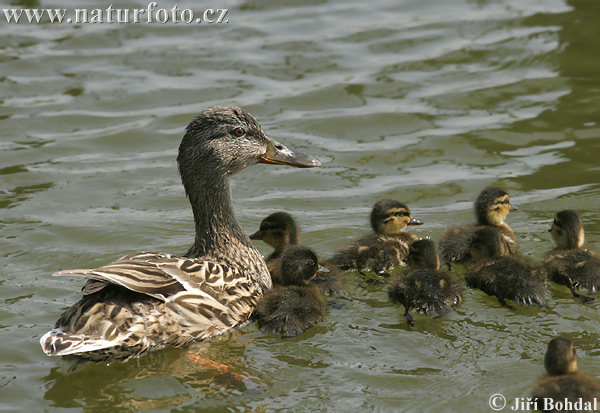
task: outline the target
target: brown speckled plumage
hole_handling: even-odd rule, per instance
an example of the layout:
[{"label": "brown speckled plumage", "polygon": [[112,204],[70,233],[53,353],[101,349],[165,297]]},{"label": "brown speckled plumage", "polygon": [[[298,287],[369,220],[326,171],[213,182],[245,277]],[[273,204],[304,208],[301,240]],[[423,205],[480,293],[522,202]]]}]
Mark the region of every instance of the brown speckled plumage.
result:
[{"label": "brown speckled plumage", "polygon": [[254,118],[242,109],[231,107],[214,107],[203,112],[190,122],[181,143],[177,160],[182,181],[193,210],[196,233],[195,242],[184,256],[147,252],[131,254],[101,268],[58,271],[57,276],[69,275],[87,278],[82,299],[62,314],[53,329],[41,338],[42,349],[49,355],[74,356],[94,361],[126,358],[139,355],[150,349],[168,346],[181,346],[192,340],[199,340],[220,334],[247,322],[258,300],[271,285],[271,279],[263,259],[236,221],[230,197],[230,179],[234,174],[255,163],[284,164],[301,167],[320,166],[314,158],[290,150],[268,137]]}]

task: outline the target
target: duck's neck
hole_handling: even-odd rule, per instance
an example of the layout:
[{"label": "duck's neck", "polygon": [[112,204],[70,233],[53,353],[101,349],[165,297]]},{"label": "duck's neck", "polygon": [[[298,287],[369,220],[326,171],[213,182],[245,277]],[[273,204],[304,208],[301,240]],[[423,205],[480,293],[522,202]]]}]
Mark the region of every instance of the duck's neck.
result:
[{"label": "duck's neck", "polygon": [[195,242],[185,255],[187,257],[199,257],[236,266],[248,265],[244,257],[252,259],[260,255],[241,228],[237,222],[231,200],[230,181],[229,176],[219,180],[204,180],[196,183],[195,188],[189,188],[188,193],[193,212],[195,224]]}]

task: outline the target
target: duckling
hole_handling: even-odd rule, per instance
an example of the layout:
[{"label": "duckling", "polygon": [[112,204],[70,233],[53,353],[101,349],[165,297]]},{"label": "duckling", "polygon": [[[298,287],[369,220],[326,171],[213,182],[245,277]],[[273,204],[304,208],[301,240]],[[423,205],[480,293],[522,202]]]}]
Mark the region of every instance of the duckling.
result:
[{"label": "duckling", "polygon": [[[263,241],[275,249],[265,260],[270,272],[273,284],[282,284],[281,279],[281,257],[286,248],[300,244],[300,230],[293,216],[285,212],[275,212],[262,220],[258,231],[250,235],[250,239]],[[337,266],[328,261],[320,261],[319,264],[326,268],[329,272],[325,273],[320,272],[309,282],[317,286],[323,294],[328,295],[345,296],[346,293],[342,285],[342,281],[343,275]]]},{"label": "duckling", "polygon": [[248,323],[258,300],[272,285],[267,267],[259,252],[236,221],[230,194],[230,182],[233,175],[256,163],[289,165],[299,167],[318,167],[320,162],[310,156],[288,149],[268,136],[253,116],[240,108],[216,106],[203,111],[191,121],[180,144],[177,160],[182,182],[192,207],[196,233],[194,245],[182,256],[163,253],[145,252],[130,254],[100,268],[59,271],[56,276],[76,276],[88,279],[83,290],[83,298],[62,314],[52,330],[41,337],[40,344],[47,355],[101,361],[139,356],[148,350],[171,346],[179,347],[193,341],[216,336]]},{"label": "duckling", "polygon": [[276,212],[263,219],[260,225],[259,230],[249,236],[251,240],[261,240],[275,249],[265,260],[274,284],[281,284],[280,277],[280,263],[283,252],[289,245],[300,245],[300,230],[294,218],[289,214],[285,212]]},{"label": "duckling", "polygon": [[483,190],[475,201],[474,208],[477,220],[477,224],[473,225],[465,225],[453,227],[445,231],[442,235],[440,241],[440,251],[443,258],[448,262],[460,262],[470,259],[469,255],[471,240],[474,232],[479,228],[483,226],[489,226],[497,231],[502,237],[504,248],[507,253],[512,254],[516,252],[518,247],[518,242],[515,233],[505,221],[507,215],[511,212],[517,211],[517,207],[511,203],[509,195],[504,191],[496,187],[488,187]]},{"label": "duckling", "polygon": [[[537,381],[534,385],[532,391],[532,399],[537,405],[537,409],[545,412],[574,410],[595,411],[595,401],[600,400],[600,384],[584,373],[577,371],[577,356],[571,340],[563,337],[556,337],[549,342],[544,362],[548,376]],[[568,400],[573,407],[578,401],[583,405],[577,409],[565,408]]]},{"label": "duckling", "polygon": [[596,253],[587,249],[583,248],[584,240],[584,231],[581,219],[578,213],[572,210],[562,210],[555,215],[550,231],[557,247],[546,254],[541,263],[539,270],[541,275],[557,283],[567,286],[574,296],[585,302],[593,302],[594,298],[578,294],[575,289],[587,290],[590,294],[600,290],[600,256]]},{"label": "duckling", "polygon": [[465,275],[467,286],[480,289],[489,295],[494,295],[502,305],[509,307],[504,299],[509,299],[518,304],[537,305],[544,308],[549,297],[546,279],[537,275],[531,262],[520,255],[507,255],[506,245],[499,232],[490,227],[483,227],[476,230],[472,237],[470,252],[473,262],[467,265]]},{"label": "duckling", "polygon": [[391,271],[395,268],[404,265],[403,261],[408,254],[410,245],[419,239],[418,235],[404,230],[409,225],[423,225],[422,221],[412,217],[409,209],[404,203],[390,199],[382,199],[375,203],[370,216],[371,225],[374,233],[366,235],[339,249],[332,258],[332,262],[345,271],[367,272],[373,271],[379,274],[383,274]]},{"label": "duckling", "polygon": [[319,265],[317,256],[311,249],[301,246],[290,246],[283,253],[281,263],[281,285],[277,285],[263,296],[256,307],[254,313],[254,317],[257,321],[260,328],[271,334],[280,334],[284,336],[295,336],[300,334],[323,319],[326,311],[326,303],[319,290],[308,282],[320,271],[328,271],[323,267]]},{"label": "duckling", "polygon": [[437,314],[437,318],[442,317],[462,302],[462,289],[456,277],[451,273],[444,271],[440,271],[440,258],[434,242],[428,239],[423,239],[414,242],[410,246],[407,261],[409,270],[399,276],[391,285],[388,292],[392,301],[403,305],[405,309],[404,315],[409,325],[414,326],[414,321],[409,311],[412,306],[420,314]]}]

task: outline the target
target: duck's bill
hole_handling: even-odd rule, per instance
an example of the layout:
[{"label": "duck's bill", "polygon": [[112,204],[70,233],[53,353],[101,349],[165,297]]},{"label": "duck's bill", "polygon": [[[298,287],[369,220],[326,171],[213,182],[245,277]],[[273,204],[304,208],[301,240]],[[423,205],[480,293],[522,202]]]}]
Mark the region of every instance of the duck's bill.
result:
[{"label": "duck's bill", "polygon": [[424,223],[423,221],[417,218],[411,217],[410,221],[406,224],[409,225],[423,225]]},{"label": "duck's bill", "polygon": [[518,211],[518,207],[516,205],[512,204],[510,204],[509,211],[510,212],[514,212]]},{"label": "duck's bill", "polygon": [[316,274],[328,274],[330,272],[327,268],[320,264],[319,263],[318,268]]},{"label": "duck's bill", "polygon": [[297,151],[291,150],[273,139],[269,139],[267,150],[259,159],[259,163],[272,164],[287,165],[302,168],[321,167],[321,162],[313,157]]},{"label": "duck's bill", "polygon": [[252,240],[262,240],[262,235],[260,231],[260,230],[248,236]]}]

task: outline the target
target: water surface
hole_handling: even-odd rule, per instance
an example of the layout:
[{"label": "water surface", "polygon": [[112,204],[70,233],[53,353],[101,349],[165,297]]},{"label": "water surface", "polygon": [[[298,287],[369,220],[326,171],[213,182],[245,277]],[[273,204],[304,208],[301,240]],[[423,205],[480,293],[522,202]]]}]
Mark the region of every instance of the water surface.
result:
[{"label": "water surface", "polygon": [[[98,266],[131,252],[149,249],[183,254],[193,240],[193,219],[177,173],[175,155],[185,126],[197,112],[216,104],[239,105],[252,112],[271,135],[283,143],[318,157],[324,164],[318,171],[259,165],[243,171],[232,182],[237,219],[251,233],[268,213],[284,209],[298,218],[305,242],[327,258],[342,244],[369,231],[368,214],[376,199],[387,197],[403,200],[425,223],[417,233],[436,239],[449,226],[473,221],[472,202],[483,187],[496,184],[509,192],[521,211],[509,217],[524,254],[538,260],[553,245],[547,230],[556,211],[575,207],[583,216],[588,247],[600,250],[600,127],[598,120],[600,102],[599,9],[594,1],[391,1],[361,2],[331,0],[304,2],[230,1],[217,4],[230,9],[228,25],[136,24],[109,25],[0,24],[0,251],[4,260],[0,273],[0,410],[66,410],[139,409],[189,411],[197,408],[240,410],[345,410],[349,409],[487,411],[490,394],[502,393],[509,399],[528,395],[531,384],[543,374],[543,354],[550,338],[559,334],[574,339],[583,371],[600,378],[598,302],[585,306],[574,300],[566,288],[551,285],[552,300],[547,311],[523,307],[506,309],[480,291],[465,289],[464,305],[442,320],[418,316],[415,328],[406,325],[401,308],[387,301],[386,285],[349,273],[344,284],[350,298],[331,307],[325,322],[290,340],[263,334],[254,326],[182,349],[167,349],[124,363],[89,365],[77,373],[63,374],[60,359],[44,356],[38,342],[63,310],[79,299],[82,280],[50,277],[55,270]],[[186,356],[191,352],[228,365],[245,378],[190,364]],[[10,7],[83,8],[75,2],[14,1]],[[84,7],[106,9],[107,4],[92,1]],[[128,7],[145,8],[147,3],[131,0]],[[159,3],[158,8],[171,9],[172,3]],[[178,5],[199,10],[197,3]]]}]

